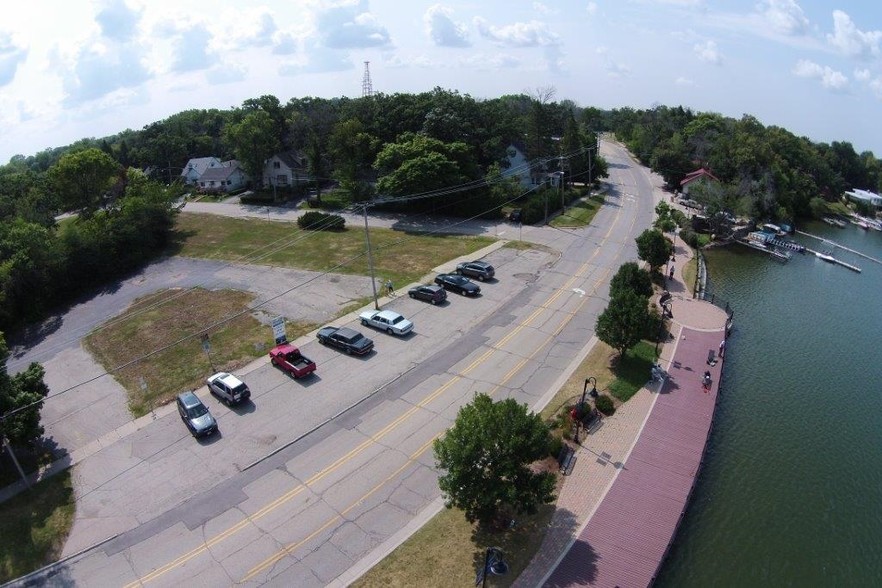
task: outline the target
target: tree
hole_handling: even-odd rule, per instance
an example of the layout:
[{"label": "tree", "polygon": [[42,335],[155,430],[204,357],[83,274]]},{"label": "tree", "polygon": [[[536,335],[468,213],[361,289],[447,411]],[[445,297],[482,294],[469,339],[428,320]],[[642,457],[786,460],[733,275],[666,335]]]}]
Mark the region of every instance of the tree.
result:
[{"label": "tree", "polygon": [[117,179],[120,167],[112,157],[96,147],[80,151],[65,154],[48,171],[49,181],[56,191],[61,204],[66,210],[79,212],[84,216],[90,216],[101,206],[104,196]]},{"label": "tree", "polygon": [[554,498],[555,477],[549,472],[535,473],[528,467],[532,463],[549,455],[550,439],[549,429],[537,414],[530,413],[527,406],[510,399],[494,402],[487,394],[477,394],[472,402],[461,408],[454,424],[443,438],[434,441],[434,452],[439,468],[445,472],[438,480],[447,508],[460,508],[469,522],[492,523],[505,509],[512,508],[518,513],[534,513],[539,505],[551,502]]},{"label": "tree", "polygon": [[650,266],[650,272],[664,265],[671,256],[673,249],[673,244],[666,238],[662,232],[656,229],[647,229],[636,238],[639,259],[647,262]]},{"label": "tree", "polygon": [[280,150],[281,145],[278,139],[278,131],[270,114],[263,110],[251,110],[237,123],[233,123],[226,128],[224,133],[225,139],[232,147],[245,172],[258,184],[262,180],[264,163]]},{"label": "tree", "polygon": [[39,413],[49,390],[43,380],[44,372],[42,365],[34,362],[24,371],[12,377],[6,372],[6,363],[8,356],[8,350],[4,336],[0,332],[0,438],[6,437],[10,443],[20,446],[30,446],[43,435],[43,429],[39,422]]},{"label": "tree", "polygon": [[646,298],[630,291],[623,291],[612,297],[606,309],[598,316],[595,331],[598,338],[618,351],[622,355],[641,340],[646,329],[649,318],[649,312]]},{"label": "tree", "polygon": [[636,262],[627,262],[621,266],[611,280],[610,287],[610,297],[613,298],[624,292],[631,292],[647,298],[652,295],[653,291],[652,283],[650,274],[645,270],[641,269]]},{"label": "tree", "polygon": [[384,196],[400,196],[425,192],[458,185],[476,179],[478,170],[470,148],[462,142],[446,143],[425,136],[407,133],[398,142],[385,145],[378,155],[374,165],[377,170],[384,174],[377,183],[377,191]]}]

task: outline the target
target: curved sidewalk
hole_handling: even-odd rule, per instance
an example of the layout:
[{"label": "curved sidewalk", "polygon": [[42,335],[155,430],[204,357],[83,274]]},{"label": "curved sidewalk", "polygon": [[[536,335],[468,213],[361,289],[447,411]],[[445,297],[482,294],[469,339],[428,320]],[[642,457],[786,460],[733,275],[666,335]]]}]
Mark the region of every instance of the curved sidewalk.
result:
[{"label": "curved sidewalk", "polygon": [[[723,310],[707,302],[693,299],[680,281],[669,284],[672,297],[672,339],[662,347],[661,362],[670,375],[663,385],[651,382],[602,423],[600,428],[587,435],[578,451],[576,464],[561,492],[556,513],[542,548],[513,585],[525,587],[544,586],[646,586],[652,583],[674,537],[689,500],[702,461],[713,418],[724,359],[708,366],[708,350],[718,354],[728,318]],[[700,380],[706,369],[712,373],[712,386],[705,394]]]}]

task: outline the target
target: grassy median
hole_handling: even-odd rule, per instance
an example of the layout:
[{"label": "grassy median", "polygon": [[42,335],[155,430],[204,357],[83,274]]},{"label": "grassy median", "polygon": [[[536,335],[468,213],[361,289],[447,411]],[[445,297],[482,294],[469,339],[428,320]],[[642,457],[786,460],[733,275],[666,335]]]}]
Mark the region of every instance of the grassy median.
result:
[{"label": "grassy median", "polygon": [[0,551],[0,582],[6,582],[37,569],[58,559],[73,522],[75,510],[75,503],[69,470],[43,480],[30,489],[0,504],[0,535],[4,547]]}]

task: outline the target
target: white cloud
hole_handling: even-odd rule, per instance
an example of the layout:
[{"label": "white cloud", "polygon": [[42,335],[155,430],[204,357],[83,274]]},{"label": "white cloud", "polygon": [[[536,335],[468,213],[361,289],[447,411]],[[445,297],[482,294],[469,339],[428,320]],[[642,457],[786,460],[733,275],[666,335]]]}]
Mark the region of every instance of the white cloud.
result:
[{"label": "white cloud", "polygon": [[492,26],[480,17],[476,17],[473,22],[481,36],[498,44],[513,47],[533,47],[559,45],[560,41],[559,37],[553,32],[547,24],[538,21],[520,22],[505,26],[499,27]]},{"label": "white cloud", "polygon": [[867,69],[856,69],[853,74],[856,80],[864,82],[869,80],[871,77],[871,72]]},{"label": "white cloud", "polygon": [[229,29],[226,36],[234,48],[263,47],[272,45],[274,41],[273,37],[277,33],[278,29],[273,15],[269,13],[268,9],[264,8],[256,11],[248,11],[243,14],[236,13],[234,19],[229,25]]},{"label": "white cloud", "polygon": [[355,67],[352,61],[339,51],[331,50],[314,44],[297,59],[282,64],[278,69],[278,73],[283,76],[291,76],[308,73],[325,73],[351,70]]},{"label": "white cloud", "polygon": [[815,79],[819,80],[824,88],[837,91],[846,89],[848,83],[848,79],[845,75],[838,71],[834,70],[828,66],[823,66],[808,60],[803,59],[798,62],[793,70],[794,75],[801,77]]},{"label": "white cloud", "polygon": [[460,23],[455,22],[452,18],[452,11],[448,8],[437,4],[430,7],[424,15],[423,19],[427,34],[431,38],[435,45],[445,47],[466,47],[470,46],[466,27]]},{"label": "white cloud", "polygon": [[586,7],[586,10],[589,15],[594,15],[596,12],[598,7],[596,3],[597,2],[589,1]]},{"label": "white cloud", "polygon": [[175,55],[172,60],[172,71],[181,72],[196,71],[210,68],[217,61],[209,53],[209,45],[213,37],[204,24],[198,23],[179,34],[174,44]]},{"label": "white cloud", "polygon": [[701,61],[717,65],[721,64],[721,56],[718,51],[716,43],[711,40],[709,40],[704,43],[696,44],[693,46],[693,50]]},{"label": "white cloud", "polygon": [[882,100],[882,78],[877,77],[870,81],[869,85],[874,94],[878,99]]},{"label": "white cloud", "polygon": [[234,64],[225,62],[224,64],[217,64],[206,72],[206,79],[210,84],[215,85],[238,82],[246,79],[247,69],[243,64]]},{"label": "white cloud", "polygon": [[676,85],[686,87],[695,87],[696,83],[692,80],[681,76],[676,79],[675,82]]},{"label": "white cloud", "polygon": [[14,78],[19,65],[24,62],[28,54],[28,49],[17,42],[12,35],[6,32],[0,31],[0,87],[4,86],[11,82]]},{"label": "white cloud", "polygon": [[106,0],[96,15],[95,19],[105,37],[120,42],[126,42],[132,40],[136,33],[141,16],[141,10],[134,10],[128,7],[124,0]]},{"label": "white cloud", "polygon": [[809,22],[802,9],[795,0],[766,0],[758,6],[758,11],[764,21],[776,31],[788,35],[798,35],[805,34],[809,28]]},{"label": "white cloud", "polygon": [[289,55],[297,52],[299,44],[298,40],[292,33],[284,31],[280,31],[273,36],[273,46],[272,53],[278,55]]},{"label": "white cloud", "polygon": [[340,49],[352,49],[387,46],[391,44],[391,38],[386,28],[379,23],[374,15],[364,9],[367,4],[362,2],[354,5],[343,5],[330,7],[319,13],[316,19],[317,33],[326,47]]},{"label": "white cloud", "polygon": [[551,8],[542,2],[534,1],[532,5],[532,8],[535,13],[547,16],[548,15],[558,14],[557,10]]},{"label": "white cloud", "polygon": [[598,47],[596,50],[597,55],[601,58],[603,66],[607,73],[610,77],[621,77],[628,76],[631,72],[630,68],[626,65],[615,61],[610,57],[608,48],[604,47]]},{"label": "white cloud", "polygon": [[143,64],[143,55],[141,48],[131,43],[119,43],[94,41],[79,48],[73,57],[73,63],[64,68],[62,73],[65,105],[76,106],[86,102],[104,97],[125,88],[134,88],[152,77]]},{"label": "white cloud", "polygon": [[513,56],[505,54],[496,54],[492,55],[478,54],[473,54],[460,60],[460,64],[471,69],[484,70],[494,70],[515,68],[522,65],[522,61]]},{"label": "white cloud", "polygon": [[879,55],[879,43],[882,38],[882,31],[862,31],[857,28],[848,14],[839,10],[833,10],[834,32],[827,35],[827,39],[830,44],[844,54],[852,57],[867,58]]}]

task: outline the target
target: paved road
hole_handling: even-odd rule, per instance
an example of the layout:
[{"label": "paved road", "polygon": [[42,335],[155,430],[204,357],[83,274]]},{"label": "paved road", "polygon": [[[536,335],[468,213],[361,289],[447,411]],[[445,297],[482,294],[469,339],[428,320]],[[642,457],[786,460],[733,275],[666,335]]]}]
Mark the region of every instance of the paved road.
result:
[{"label": "paved road", "polygon": [[[376,352],[364,359],[343,356],[312,343],[304,347],[319,363],[319,378],[296,383],[268,366],[257,366],[245,376],[255,393],[253,405],[231,411],[208,399],[219,418],[222,435],[200,443],[189,438],[175,415],[166,415],[83,461],[75,470],[79,509],[67,553],[72,553],[96,540],[118,532],[117,537],[54,568],[56,582],[89,585],[178,585],[198,579],[199,585],[242,583],[307,586],[346,582],[390,549],[414,522],[438,509],[438,491],[430,443],[450,425],[460,407],[479,391],[536,405],[563,382],[588,349],[596,316],[605,306],[609,278],[622,262],[635,259],[634,237],[649,224],[654,204],[651,181],[614,145],[603,146],[611,166],[611,192],[592,227],[575,231],[523,228],[522,238],[545,242],[560,251],[559,258],[539,250],[497,249],[487,257],[498,267],[498,281],[483,285],[484,295],[474,300],[453,296],[444,308],[399,298],[388,305],[415,319],[416,332],[404,341],[375,332]],[[493,225],[492,231],[513,233],[517,228]]]}]

